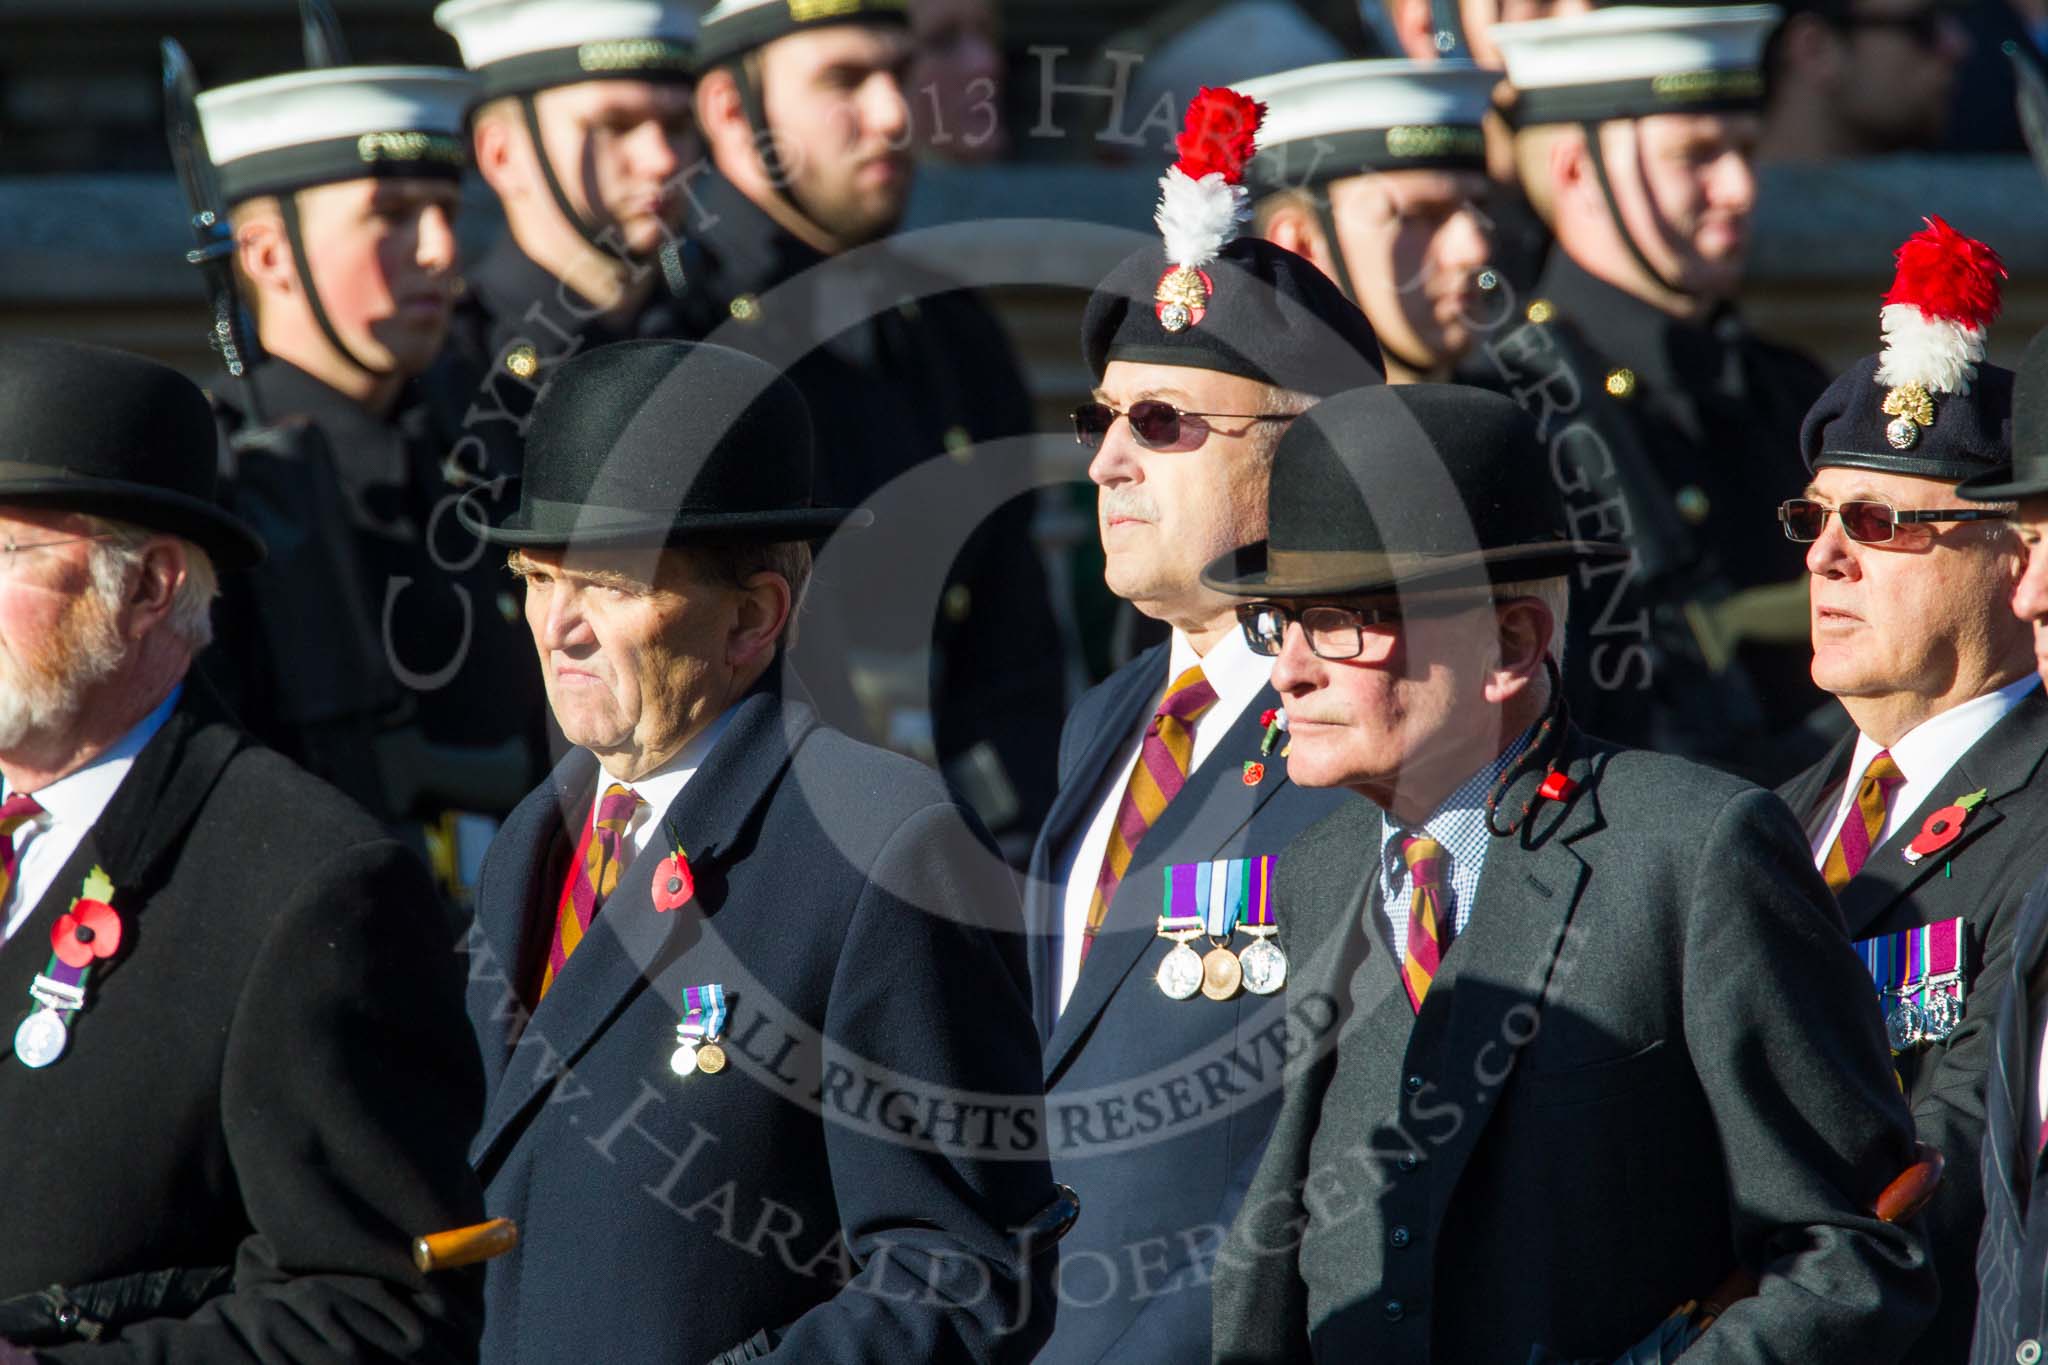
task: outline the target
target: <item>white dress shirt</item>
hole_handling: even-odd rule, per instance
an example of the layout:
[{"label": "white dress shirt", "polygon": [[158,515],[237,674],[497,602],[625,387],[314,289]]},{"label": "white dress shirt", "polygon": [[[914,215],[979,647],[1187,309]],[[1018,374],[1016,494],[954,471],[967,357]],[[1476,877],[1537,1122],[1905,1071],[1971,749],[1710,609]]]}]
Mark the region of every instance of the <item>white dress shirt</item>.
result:
[{"label": "white dress shirt", "polygon": [[18,859],[16,876],[0,905],[5,917],[0,942],[12,937],[48,892],[131,769],[136,756],[159,731],[175,707],[182,688],[178,688],[96,760],[31,794],[43,808],[43,813],[19,827],[12,835]]},{"label": "white dress shirt", "polygon": [[1151,720],[1172,681],[1198,662],[1218,699],[1195,723],[1189,776],[1193,775],[1271,678],[1272,660],[1252,653],[1241,631],[1233,625],[1205,656],[1198,656],[1182,631],[1173,630],[1166,680],[1134,732],[1126,740],[1119,759],[1096,794],[1096,810],[1079,841],[1071,845],[1057,872],[1065,885],[1060,953],[1060,1010],[1064,1009],[1077,981],[1088,913],[1117,813]]},{"label": "white dress shirt", "polygon": [[[654,772],[625,785],[642,799],[627,826],[622,866],[630,866],[650,844],[657,841],[662,816],[707,759],[728,726],[732,712],[728,708],[668,762]],[[618,781],[600,768],[599,779],[586,827],[594,820],[597,806],[605,790]],[[662,856],[674,851],[665,835],[661,837]]]},{"label": "white dress shirt", "polygon": [[[1956,761],[2041,683],[2038,675],[2031,673],[1997,691],[1979,696],[1926,720],[1893,745],[1888,752],[1905,781],[1893,791],[1884,828],[1871,843],[1873,853],[1906,817],[1913,815],[1928,798],[1939,795],[1944,802],[1970,793],[1944,790],[1942,786]],[[1817,867],[1823,864],[1850,810],[1867,767],[1883,747],[1868,736],[1859,734],[1845,782],[1830,820],[1819,829],[1812,848]]]}]

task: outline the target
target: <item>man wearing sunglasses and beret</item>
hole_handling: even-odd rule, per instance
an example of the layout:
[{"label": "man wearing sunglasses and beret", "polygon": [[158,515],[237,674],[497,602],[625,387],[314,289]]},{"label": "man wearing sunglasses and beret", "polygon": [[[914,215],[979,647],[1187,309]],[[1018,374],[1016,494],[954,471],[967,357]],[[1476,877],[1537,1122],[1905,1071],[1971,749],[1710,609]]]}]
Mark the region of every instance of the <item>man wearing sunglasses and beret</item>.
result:
[{"label": "man wearing sunglasses and beret", "polygon": [[[1200,311],[1162,284],[1180,265],[1156,245],[1134,253],[1105,280],[1087,307],[1082,343],[1096,389],[1073,414],[1077,438],[1089,451],[1109,590],[1172,629],[1170,639],[1141,654],[1077,702],[1061,735],[1058,794],[1033,853],[1027,890],[1035,1009],[1045,1047],[1048,1137],[1056,1178],[1084,1192],[1087,1211],[1061,1247],[1054,1335],[1038,1359],[1061,1364],[1209,1359],[1209,1265],[1255,1165],[1275,1110],[1290,1004],[1255,889],[1264,860],[1344,797],[1301,790],[1287,781],[1278,697],[1234,621],[1231,598],[1200,585],[1201,565],[1263,533],[1266,465],[1281,434],[1322,395],[1382,379],[1379,350],[1368,321],[1310,261],[1262,240],[1216,242],[1200,265]],[[1197,912],[1196,884],[1214,889]]]},{"label": "man wearing sunglasses and beret", "polygon": [[[1887,350],[1861,360],[1831,386],[1806,419],[1801,438],[1811,482],[1777,513],[1787,536],[1807,546],[1814,683],[1839,699],[1854,727],[1825,759],[1780,790],[1806,828],[1813,854],[1865,959],[1920,1139],[1945,1153],[1948,1170],[1924,1221],[1942,1285],[1940,1312],[1910,1359],[1960,1361],[1968,1350],[1975,1298],[1974,1260],[1984,1208],[1976,1175],[2000,982],[2009,974],[2020,902],[2042,862],[2039,831],[2048,820],[2048,704],[2035,673],[2030,630],[2009,608],[2028,555],[2009,525],[2010,505],[1975,502],[1957,492],[1959,480],[1995,483],[2010,469],[2013,373],[1982,362],[1984,329],[1996,311],[2001,270],[1990,250],[1935,221],[1901,247],[1899,276],[1884,306]],[[1968,289],[1925,290],[1926,279],[1965,280]],[[1976,307],[1958,312],[1949,297],[1976,294]]]}]

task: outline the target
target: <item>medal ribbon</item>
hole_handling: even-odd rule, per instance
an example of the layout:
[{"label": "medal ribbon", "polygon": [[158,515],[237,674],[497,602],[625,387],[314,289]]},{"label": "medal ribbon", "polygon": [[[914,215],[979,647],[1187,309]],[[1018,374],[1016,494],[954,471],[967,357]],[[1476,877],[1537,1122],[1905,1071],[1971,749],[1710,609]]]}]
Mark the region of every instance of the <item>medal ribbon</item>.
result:
[{"label": "medal ribbon", "polygon": [[1240,923],[1248,928],[1270,928],[1274,922],[1270,891],[1273,855],[1262,855],[1248,860],[1247,871],[1247,891]]},{"label": "medal ribbon", "polygon": [[1207,888],[1202,900],[1206,910],[1204,928],[1208,936],[1219,941],[1227,940],[1234,933],[1244,901],[1245,881],[1245,860],[1218,860],[1200,865]]},{"label": "medal ribbon", "polygon": [[1200,890],[1207,864],[1178,864],[1163,868],[1164,894],[1157,932],[1161,937],[1171,937],[1178,933],[1200,930],[1203,926],[1205,901]]},{"label": "medal ribbon", "polygon": [[1895,995],[1902,999],[1924,998],[1930,990],[1942,990],[1960,999],[1965,921],[1960,917],[1856,942],[1855,947],[1871,976],[1880,997]]},{"label": "medal ribbon", "polygon": [[679,1038],[717,1038],[722,1031],[727,1015],[725,987],[721,984],[684,987],[683,994],[684,1014],[678,1025],[677,1032]]}]

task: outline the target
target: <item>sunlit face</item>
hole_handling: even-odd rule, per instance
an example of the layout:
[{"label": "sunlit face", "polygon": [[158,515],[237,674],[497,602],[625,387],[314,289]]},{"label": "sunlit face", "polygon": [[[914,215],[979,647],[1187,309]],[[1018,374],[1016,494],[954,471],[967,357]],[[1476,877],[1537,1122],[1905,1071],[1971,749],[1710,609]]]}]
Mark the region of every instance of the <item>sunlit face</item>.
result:
[{"label": "sunlit face", "polygon": [[[1207,419],[1183,418],[1181,439],[1168,449],[1149,449],[1137,437],[1126,417],[1116,420],[1089,464],[1088,475],[1098,488],[1098,527],[1106,560],[1105,580],[1110,590],[1153,617],[1179,623],[1204,619],[1229,609],[1233,600],[1200,585],[1199,572],[1214,558],[1265,537],[1270,450],[1284,424],[1223,415]],[[1258,381],[1210,370],[1110,361],[1094,397],[1122,413],[1144,398],[1168,402],[1185,413],[1260,414],[1275,412],[1272,389]]]},{"label": "sunlit face", "polygon": [[1625,228],[1662,278],[1689,293],[1703,298],[1728,298],[1738,289],[1747,255],[1756,196],[1754,158],[1762,122],[1753,114],[1662,114],[1631,120],[1616,120],[1597,125],[1617,206]]},{"label": "sunlit face", "polygon": [[1430,367],[1454,363],[1472,347],[1477,322],[1487,314],[1476,279],[1492,255],[1488,221],[1480,207],[1489,190],[1483,172],[1417,171],[1378,172],[1346,178],[1329,186],[1330,203],[1352,284],[1377,336],[1393,355]]},{"label": "sunlit face", "polygon": [[[1414,616],[1371,629],[1393,639],[1381,662],[1324,659],[1313,653],[1299,624],[1289,626],[1271,678],[1288,714],[1288,778],[1303,787],[1354,787],[1389,808],[1406,783],[1421,789],[1447,789],[1500,747],[1501,710],[1482,691],[1499,657],[1498,614],[1490,602],[1462,610]],[[1345,606],[1399,608],[1396,600],[1331,599]],[[1312,604],[1308,600],[1282,603],[1295,611]]]},{"label": "sunlit face", "polygon": [[89,533],[87,523],[76,514],[0,507],[0,547],[17,546],[15,553],[0,552],[0,752],[15,749],[31,738],[61,730],[75,720],[85,691],[111,674],[122,660],[123,644],[113,609],[94,588],[90,565],[90,544],[77,538]]},{"label": "sunlit face", "polygon": [[845,247],[886,236],[901,219],[912,183],[909,111],[903,84],[915,52],[909,33],[890,25],[845,23],[781,37],[766,45],[760,54],[764,109],[775,140],[780,173],[803,213]]},{"label": "sunlit face", "polygon": [[[1821,537],[1809,545],[1806,560],[1809,578],[1814,683],[1826,691],[1844,698],[1910,697],[1963,700],[1977,693],[1979,680],[1996,675],[2010,658],[2025,656],[2026,627],[2015,620],[2011,608],[2020,571],[2018,550],[2004,523],[1934,523],[1901,528],[1897,543],[1860,544],[1846,537],[1839,516],[1830,516]],[[1829,467],[1816,473],[1805,496],[1831,506],[1853,500],[1882,501],[1902,510],[1969,508],[1949,481]]]},{"label": "sunlit face", "polygon": [[452,311],[459,253],[454,227],[460,210],[460,189],[452,182],[422,178],[380,178],[341,182],[301,190],[298,199],[306,259],[329,321],[352,353],[371,367],[411,375],[423,373],[441,351]]},{"label": "sunlit face", "polygon": [[648,582],[651,555],[646,551],[533,549],[514,555],[513,568],[525,581],[525,615],[537,648],[550,706],[566,738],[621,771],[639,770],[648,758],[665,758],[715,716],[732,672],[725,652],[737,610],[737,591],[699,581],[680,554],[661,555],[655,583]]},{"label": "sunlit face", "polygon": [[2048,683],[2048,550],[2043,549],[2044,538],[2048,538],[2048,497],[2035,497],[2021,501],[2012,524],[2027,553],[2025,572],[2011,598],[2011,607],[2017,618],[2031,629],[2037,670]]},{"label": "sunlit face", "polygon": [[535,97],[535,109],[554,174],[574,210],[608,242],[614,240],[630,256],[651,256],[679,227],[685,206],[682,173],[702,157],[690,86],[679,82],[603,79],[544,90]]}]

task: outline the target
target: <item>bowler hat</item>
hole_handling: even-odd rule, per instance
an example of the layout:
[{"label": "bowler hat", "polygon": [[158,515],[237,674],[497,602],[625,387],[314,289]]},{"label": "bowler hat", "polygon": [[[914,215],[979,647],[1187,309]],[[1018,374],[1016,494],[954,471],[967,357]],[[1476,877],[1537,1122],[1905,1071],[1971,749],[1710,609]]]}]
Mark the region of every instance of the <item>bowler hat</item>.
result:
[{"label": "bowler hat", "polygon": [[45,507],[103,516],[182,537],[202,547],[221,570],[247,567],[263,559],[264,546],[253,530],[216,501],[220,440],[212,411],[200,389],[175,369],[125,352],[45,338],[0,340],[0,505]]},{"label": "bowler hat", "polygon": [[2036,335],[2023,353],[2012,385],[2011,410],[2010,470],[1990,469],[1958,485],[1957,492],[1965,498],[1982,501],[2004,501],[2048,495],[2048,329]]},{"label": "bowler hat", "polygon": [[873,514],[813,504],[813,433],[807,405],[795,386],[767,363],[738,351],[708,343],[640,339],[596,348],[566,362],[537,399],[529,425],[517,508],[495,526],[467,499],[457,514],[483,540],[502,545],[641,545],[694,541],[784,541],[821,539],[842,525],[866,526]]},{"label": "bowler hat", "polygon": [[1629,551],[1621,545],[1572,538],[1533,423],[1515,402],[1499,394],[1460,384],[1362,387],[1327,399],[1296,419],[1277,445],[1270,474],[1269,539],[1222,556],[1206,567],[1201,579],[1212,588],[1242,597],[1397,594],[1414,590],[1483,589],[1491,583],[1559,576],[1581,563],[1624,559]]}]

